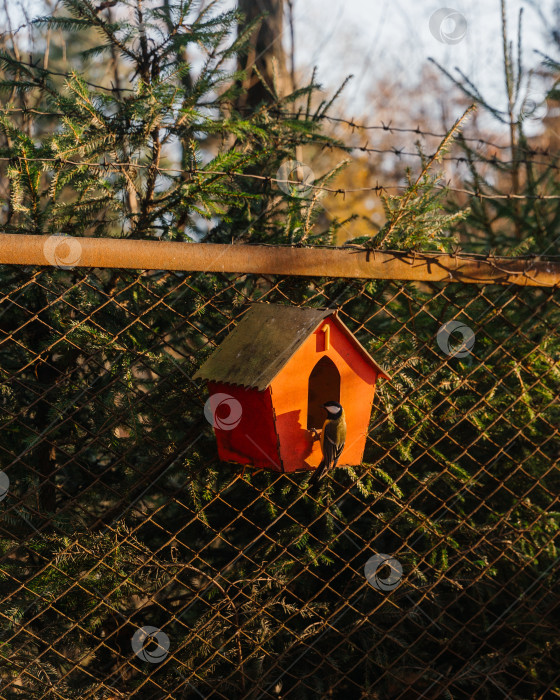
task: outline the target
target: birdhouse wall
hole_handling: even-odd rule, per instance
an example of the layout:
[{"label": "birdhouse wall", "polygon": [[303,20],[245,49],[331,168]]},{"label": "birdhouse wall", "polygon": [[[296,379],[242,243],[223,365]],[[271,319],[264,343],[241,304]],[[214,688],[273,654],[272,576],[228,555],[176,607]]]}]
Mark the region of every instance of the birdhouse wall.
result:
[{"label": "birdhouse wall", "polygon": [[[274,423],[270,389],[259,391],[222,383],[208,381],[210,405],[214,419],[214,430],[218,446],[218,453],[221,460],[244,464],[251,464],[257,467],[281,471],[278,441]],[[240,404],[241,410],[238,423],[232,427],[228,423],[228,417],[236,418],[234,414],[229,414],[233,407],[239,409]],[[227,400],[219,399],[224,394],[239,402],[238,406]]]},{"label": "birdhouse wall", "polygon": [[[280,448],[280,456],[284,471],[289,472],[317,467],[322,457],[319,441],[313,443],[308,429],[308,413],[312,421],[321,404],[328,400],[339,400],[346,413],[347,433],[346,444],[338,466],[354,466],[362,463],[374,394],[376,381],[378,374],[342,328],[334,317],[329,317],[321,325],[300,347],[272,382],[270,387]],[[332,364],[324,361],[316,373],[312,373],[318,362],[326,357]],[[329,396],[329,391],[337,392],[339,382],[339,396]],[[316,387],[309,386],[310,378],[317,381]],[[322,421],[326,418],[326,412],[321,408]],[[328,324],[328,337],[323,330]],[[315,406],[309,404],[315,400]]]}]

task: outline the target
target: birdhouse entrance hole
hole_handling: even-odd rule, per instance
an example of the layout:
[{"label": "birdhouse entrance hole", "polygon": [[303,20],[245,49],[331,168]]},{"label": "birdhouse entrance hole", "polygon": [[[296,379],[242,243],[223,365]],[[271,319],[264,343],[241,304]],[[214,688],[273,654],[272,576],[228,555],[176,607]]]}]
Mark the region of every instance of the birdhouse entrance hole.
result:
[{"label": "birdhouse entrance hole", "polygon": [[340,387],[341,381],[340,374],[336,366],[332,360],[325,356],[319,360],[313,369],[309,377],[308,394],[308,403],[307,426],[308,431],[313,428],[319,429],[322,428],[326,416],[325,411],[322,405],[328,401],[340,401]]}]

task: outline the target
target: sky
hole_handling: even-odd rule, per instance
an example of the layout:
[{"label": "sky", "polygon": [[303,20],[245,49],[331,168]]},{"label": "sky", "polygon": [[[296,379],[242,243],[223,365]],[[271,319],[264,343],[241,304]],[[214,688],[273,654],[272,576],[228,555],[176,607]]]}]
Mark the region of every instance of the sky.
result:
[{"label": "sky", "polygon": [[[344,93],[346,105],[351,104],[358,114],[375,110],[374,87],[379,80],[387,77],[394,81],[415,82],[431,56],[452,73],[459,67],[480,89],[484,95],[505,104],[500,0],[407,0],[293,0],[296,32],[295,48],[297,64],[303,72],[309,72],[313,65],[318,65],[320,82],[326,87],[334,90],[350,72],[355,76]],[[554,0],[507,0],[507,18],[510,37],[517,44],[517,26],[519,10],[523,8],[522,57],[527,68],[538,66],[540,59],[536,51],[548,51],[545,21],[553,17]],[[537,95],[541,92],[538,79],[534,77],[530,90]],[[398,115],[398,95],[394,95],[395,107]]]}]

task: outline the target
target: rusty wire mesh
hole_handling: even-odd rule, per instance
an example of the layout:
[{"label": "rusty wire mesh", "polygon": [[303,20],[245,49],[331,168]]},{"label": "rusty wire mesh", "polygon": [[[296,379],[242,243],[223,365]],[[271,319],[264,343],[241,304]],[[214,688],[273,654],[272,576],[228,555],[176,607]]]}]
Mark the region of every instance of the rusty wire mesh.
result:
[{"label": "rusty wire mesh", "polygon": [[[0,465],[1,493],[0,693],[2,698],[499,698],[553,698],[560,694],[558,551],[560,305],[557,291],[508,287],[260,277],[256,276],[7,267],[2,272]],[[204,417],[205,388],[190,380],[196,369],[234,326],[251,301],[338,307],[345,322],[394,379],[378,386],[363,465],[330,473],[315,492],[305,488],[307,475],[257,472],[218,462],[212,429]],[[456,357],[438,342],[440,326],[456,319],[475,333],[475,343],[468,353]],[[385,563],[372,575],[372,556],[383,553],[399,563],[402,575]]]}]

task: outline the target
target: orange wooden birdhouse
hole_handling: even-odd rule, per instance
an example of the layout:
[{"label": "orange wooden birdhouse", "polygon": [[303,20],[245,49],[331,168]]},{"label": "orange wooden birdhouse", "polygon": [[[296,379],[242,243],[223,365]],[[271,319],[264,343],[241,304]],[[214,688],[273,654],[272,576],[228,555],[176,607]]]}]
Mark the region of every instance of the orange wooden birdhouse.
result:
[{"label": "orange wooden birdhouse", "polygon": [[347,437],[338,466],[353,466],[362,463],[376,382],[379,377],[389,378],[341,320],[334,309],[303,308],[269,304],[253,304],[236,327],[193,376],[207,380],[210,395],[204,412],[214,427],[220,460],[283,472],[314,469],[319,465],[322,456],[319,442],[313,440],[312,429],[321,429],[327,415],[322,405],[327,401],[339,401],[346,412]]}]

